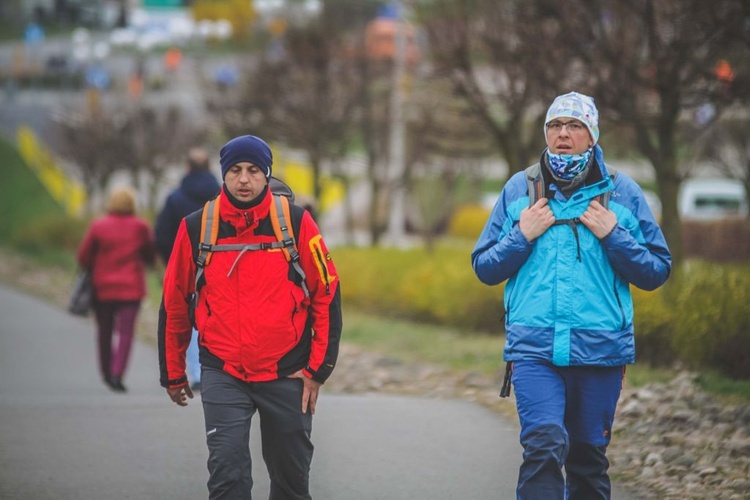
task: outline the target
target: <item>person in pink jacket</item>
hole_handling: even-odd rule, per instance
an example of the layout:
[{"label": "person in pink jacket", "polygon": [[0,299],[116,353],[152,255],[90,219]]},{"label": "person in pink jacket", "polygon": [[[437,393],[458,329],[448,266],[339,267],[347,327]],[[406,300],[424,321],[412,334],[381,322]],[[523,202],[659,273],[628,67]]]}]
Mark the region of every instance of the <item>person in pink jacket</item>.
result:
[{"label": "person in pink jacket", "polygon": [[94,220],[89,227],[77,253],[79,266],[91,272],[94,292],[93,308],[96,318],[100,370],[105,383],[116,392],[127,391],[122,381],[127,365],[134,336],[135,324],[142,299],[146,296],[146,267],[155,265],[156,248],[152,229],[147,222],[135,215],[135,196],[131,189],[120,188],[113,191],[108,201],[107,214]]}]

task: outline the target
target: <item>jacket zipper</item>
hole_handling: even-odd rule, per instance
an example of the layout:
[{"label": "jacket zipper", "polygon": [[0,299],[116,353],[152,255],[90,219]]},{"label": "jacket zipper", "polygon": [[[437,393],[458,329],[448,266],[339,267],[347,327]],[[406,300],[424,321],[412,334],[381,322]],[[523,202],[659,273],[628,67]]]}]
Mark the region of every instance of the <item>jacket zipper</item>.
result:
[{"label": "jacket zipper", "polygon": [[295,318],[298,312],[299,312],[299,308],[297,304],[295,302],[291,317],[291,321],[295,334],[295,341],[299,341],[300,335],[300,334],[296,327]]},{"label": "jacket zipper", "polygon": [[626,324],[625,323],[626,320],[624,311],[617,287],[617,276],[615,273],[613,284],[613,289],[618,305],[622,319],[621,330],[625,328]]},{"label": "jacket zipper", "polygon": [[327,266],[320,252],[320,249],[316,247],[315,250],[316,256],[320,264],[321,269],[323,273],[326,290],[326,295],[330,294],[329,274],[328,271]]}]

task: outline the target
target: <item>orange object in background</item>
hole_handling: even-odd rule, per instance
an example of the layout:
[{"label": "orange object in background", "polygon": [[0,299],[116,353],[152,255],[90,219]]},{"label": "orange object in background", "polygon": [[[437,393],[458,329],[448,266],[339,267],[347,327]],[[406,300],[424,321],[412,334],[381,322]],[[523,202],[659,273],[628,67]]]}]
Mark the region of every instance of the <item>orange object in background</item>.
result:
[{"label": "orange object in background", "polygon": [[735,76],[734,72],[731,66],[727,60],[722,59],[717,62],[714,69],[715,74],[719,81],[726,83],[730,83],[734,80]]},{"label": "orange object in background", "polygon": [[[366,52],[368,57],[374,59],[391,59],[394,57],[396,48],[396,30],[398,26],[398,21],[388,18],[377,18],[367,24],[366,33]],[[414,65],[420,57],[420,52],[416,40],[415,28],[409,24],[403,24],[406,46],[406,61],[409,66]]]},{"label": "orange object in background", "polygon": [[182,53],[180,49],[174,47],[167,50],[164,55],[164,62],[166,67],[168,71],[173,72],[178,68],[181,62],[182,57]]},{"label": "orange object in background", "polygon": [[128,94],[133,98],[138,98],[142,95],[143,91],[143,79],[139,74],[134,74],[129,78],[128,85]]}]

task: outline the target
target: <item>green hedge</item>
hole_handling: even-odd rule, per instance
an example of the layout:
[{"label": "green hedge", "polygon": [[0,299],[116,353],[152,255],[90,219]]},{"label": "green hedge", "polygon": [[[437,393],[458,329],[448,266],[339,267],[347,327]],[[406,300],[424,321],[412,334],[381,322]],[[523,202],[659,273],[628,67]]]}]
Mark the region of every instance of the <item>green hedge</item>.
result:
[{"label": "green hedge", "polygon": [[672,310],[674,317],[672,338],[677,355],[693,368],[714,367],[735,378],[750,378],[750,265],[720,265],[701,262],[691,262],[678,272],[666,294],[673,306]]},{"label": "green hedge", "polygon": [[75,252],[84,237],[89,221],[76,219],[61,214],[50,216],[41,217],[31,224],[19,229],[9,241],[12,247],[21,251],[31,253],[38,253],[53,248]]},{"label": "green hedge", "polygon": [[418,320],[458,326],[467,330],[497,331],[502,318],[502,287],[488,287],[477,280],[471,267],[470,258],[471,248],[438,246],[432,253],[422,249],[405,251],[392,249],[355,248],[336,248],[333,256],[342,281],[342,297],[346,304],[371,312]]},{"label": "green hedge", "polygon": [[[750,379],[750,265],[738,265],[691,262],[674,272],[665,286],[651,293],[633,288],[637,359],[655,367],[671,367],[677,360],[692,369],[711,368],[738,379]],[[502,300],[503,286],[489,287],[480,283],[472,270],[470,260],[471,247],[467,245],[437,247],[432,253],[422,249],[402,250],[386,249],[336,248],[333,255],[342,283],[342,296],[345,304],[370,312],[453,326],[467,332],[484,331],[490,333],[502,333]]]}]

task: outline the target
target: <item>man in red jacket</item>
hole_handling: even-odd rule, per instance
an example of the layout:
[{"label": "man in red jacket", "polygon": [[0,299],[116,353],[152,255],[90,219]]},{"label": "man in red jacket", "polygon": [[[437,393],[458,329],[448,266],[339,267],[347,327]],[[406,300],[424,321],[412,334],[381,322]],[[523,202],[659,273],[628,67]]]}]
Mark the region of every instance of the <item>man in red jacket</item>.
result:
[{"label": "man in red jacket", "polygon": [[[198,298],[195,308],[195,325],[200,333],[201,391],[209,455],[209,498],[250,498],[252,485],[249,437],[251,419],[257,409],[261,419],[262,454],[271,480],[271,499],[310,499],[308,480],[313,451],[310,433],[320,387],[331,374],[337,358],[342,325],[339,280],[332,259],[309,212],[291,204],[291,227],[299,254],[299,262],[304,278],[287,260],[279,248],[214,251],[196,286],[195,279],[203,209],[182,220],[165,274],[163,303],[160,313],[159,338],[161,381],[172,401],[183,407],[193,395],[185,375],[185,356],[192,330],[189,305],[197,286]],[[246,245],[271,244],[277,241],[270,212],[274,200],[268,184],[272,166],[272,151],[262,139],[248,134],[231,140],[219,152],[224,184],[218,198],[220,223],[216,245]]]}]

